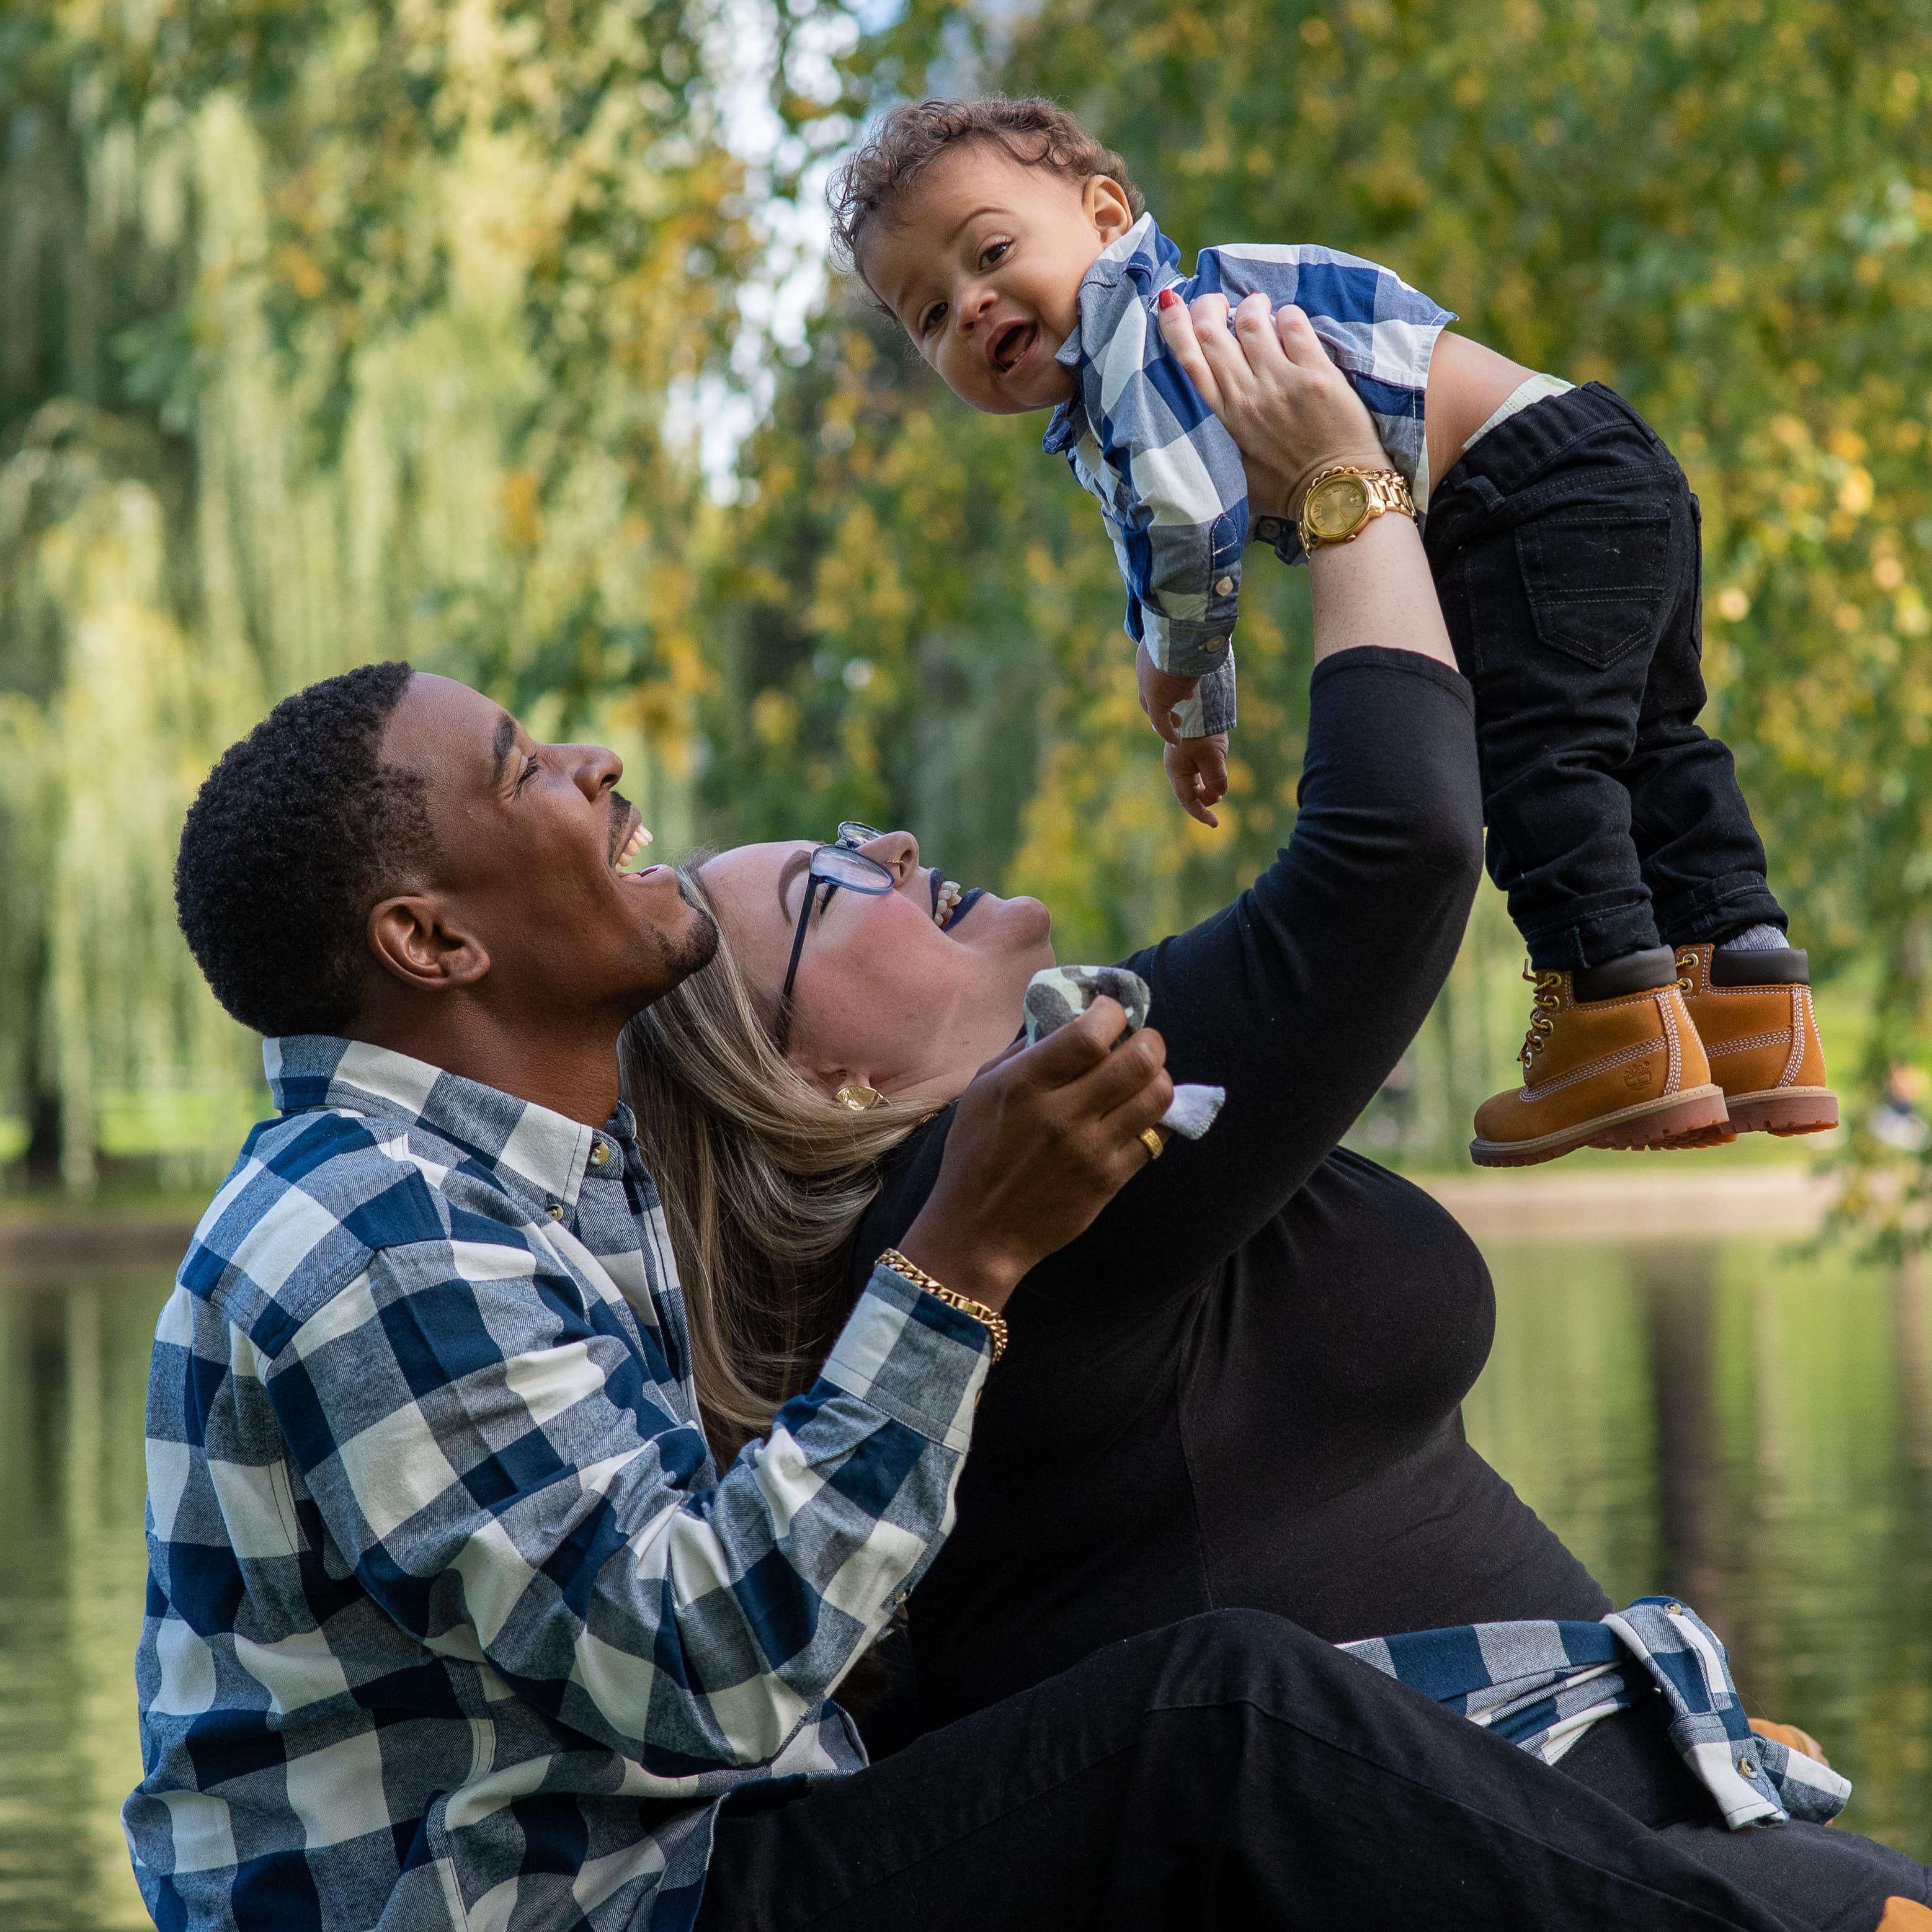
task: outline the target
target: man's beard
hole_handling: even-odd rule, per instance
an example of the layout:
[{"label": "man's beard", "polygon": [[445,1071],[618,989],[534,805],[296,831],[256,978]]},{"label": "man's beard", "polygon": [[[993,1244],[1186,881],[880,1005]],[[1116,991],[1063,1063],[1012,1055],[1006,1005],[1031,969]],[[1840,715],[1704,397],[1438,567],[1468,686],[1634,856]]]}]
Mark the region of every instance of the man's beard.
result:
[{"label": "man's beard", "polygon": [[664,968],[667,983],[678,983],[710,964],[721,942],[718,926],[710,914],[692,906],[693,920],[687,928],[674,937],[658,928],[650,934]]}]

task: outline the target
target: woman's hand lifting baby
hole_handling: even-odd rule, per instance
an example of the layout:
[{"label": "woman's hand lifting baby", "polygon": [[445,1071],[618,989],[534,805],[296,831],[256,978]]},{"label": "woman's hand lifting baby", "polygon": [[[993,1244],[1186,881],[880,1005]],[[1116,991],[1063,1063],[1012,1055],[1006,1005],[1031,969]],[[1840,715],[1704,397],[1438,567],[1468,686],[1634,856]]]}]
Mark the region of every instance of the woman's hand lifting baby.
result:
[{"label": "woman's hand lifting baby", "polygon": [[1218,294],[1199,296],[1191,306],[1163,298],[1159,305],[1159,326],[1168,350],[1240,449],[1246,467],[1251,515],[1296,518],[1309,482],[1321,470],[1343,464],[1378,470],[1389,463],[1372,418],[1360,398],[1328,356],[1302,310],[1289,304],[1271,315],[1267,297],[1256,293],[1244,298],[1229,322],[1226,300]]},{"label": "woman's hand lifting baby", "polygon": [[[1325,352],[1302,310],[1290,306],[1271,316],[1266,297],[1250,295],[1234,313],[1232,330],[1225,297],[1203,296],[1190,308],[1168,291],[1159,302],[1159,324],[1169,350],[1240,448],[1246,470],[1250,510],[1256,515],[1294,516],[1310,478],[1333,463],[1348,462],[1378,469],[1387,460],[1366,409]],[[1162,671],[1142,645],[1136,655],[1139,701],[1164,746],[1163,759],[1173,794],[1190,816],[1212,828],[1220,823],[1212,808],[1227,790],[1226,734],[1188,735],[1186,711],[1199,680]]]}]

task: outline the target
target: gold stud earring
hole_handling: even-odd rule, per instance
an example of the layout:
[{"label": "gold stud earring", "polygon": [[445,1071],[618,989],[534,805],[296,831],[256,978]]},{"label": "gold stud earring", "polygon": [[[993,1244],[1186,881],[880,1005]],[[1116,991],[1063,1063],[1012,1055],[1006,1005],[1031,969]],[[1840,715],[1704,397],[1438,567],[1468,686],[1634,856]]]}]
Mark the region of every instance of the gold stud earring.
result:
[{"label": "gold stud earring", "polygon": [[848,1084],[837,1090],[834,1097],[838,1104],[851,1110],[860,1112],[868,1111],[886,1103],[885,1096],[873,1088],[860,1084]]}]

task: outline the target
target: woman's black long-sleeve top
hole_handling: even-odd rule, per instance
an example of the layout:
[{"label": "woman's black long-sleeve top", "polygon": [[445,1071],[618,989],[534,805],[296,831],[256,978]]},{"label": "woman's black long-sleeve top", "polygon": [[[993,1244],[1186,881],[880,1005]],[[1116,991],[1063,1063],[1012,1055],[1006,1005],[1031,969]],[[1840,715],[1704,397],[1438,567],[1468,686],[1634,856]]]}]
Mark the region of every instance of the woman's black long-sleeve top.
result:
[{"label": "woman's black long-sleeve top", "polygon": [[[1582,1566],[1464,1439],[1459,1405],[1486,1360],[1494,1330],[1491,1282],[1474,1244],[1426,1194],[1337,1144],[1414,1035],[1453,962],[1479,874],[1481,829],[1470,692],[1456,672],[1413,652],[1363,648],[1330,657],[1316,668],[1299,816],[1288,847],[1233,906],[1126,962],[1147,980],[1174,1078],[1223,1084],[1227,1102],[1204,1140],[1173,1142],[1078,1240],[1030,1273],[1007,1306],[1012,1348],[988,1381],[958,1494],[958,1526],[910,1602],[911,1636],[926,1721],[944,1721],[1052,1675],[1109,1641],[1217,1606],[1268,1609],[1334,1642],[1476,1621],[1600,1616],[1610,1603]],[[910,1225],[934,1183],[952,1115],[948,1109],[897,1149],[852,1250],[855,1285]]]}]

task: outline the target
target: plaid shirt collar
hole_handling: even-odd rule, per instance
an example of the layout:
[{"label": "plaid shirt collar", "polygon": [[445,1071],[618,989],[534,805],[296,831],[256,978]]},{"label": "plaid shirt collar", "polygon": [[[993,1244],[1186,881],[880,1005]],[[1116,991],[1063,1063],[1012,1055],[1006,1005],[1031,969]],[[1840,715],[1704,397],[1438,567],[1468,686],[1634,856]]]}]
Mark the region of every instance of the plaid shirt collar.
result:
[{"label": "plaid shirt collar", "polygon": [[[558,1113],[389,1049],[328,1036],[304,1034],[264,1040],[263,1060],[272,1098],[283,1116],[326,1108],[421,1126],[462,1150],[539,1215],[557,1204],[574,1214],[598,1132]],[[602,1132],[628,1150],[634,1144],[635,1116],[621,1101]]]},{"label": "plaid shirt collar", "polygon": [[[1147,213],[1100,254],[1082,278],[1074,327],[1054,358],[1063,366],[1078,372],[1090,352],[1085,345],[1084,326],[1096,297],[1103,296],[1130,277],[1142,284],[1150,299],[1162,287],[1179,280],[1180,251],[1177,245],[1159,230],[1153,215]],[[1078,388],[1073,397],[1056,407],[1042,441],[1044,452],[1060,455],[1077,443],[1087,428],[1088,418]]]}]

